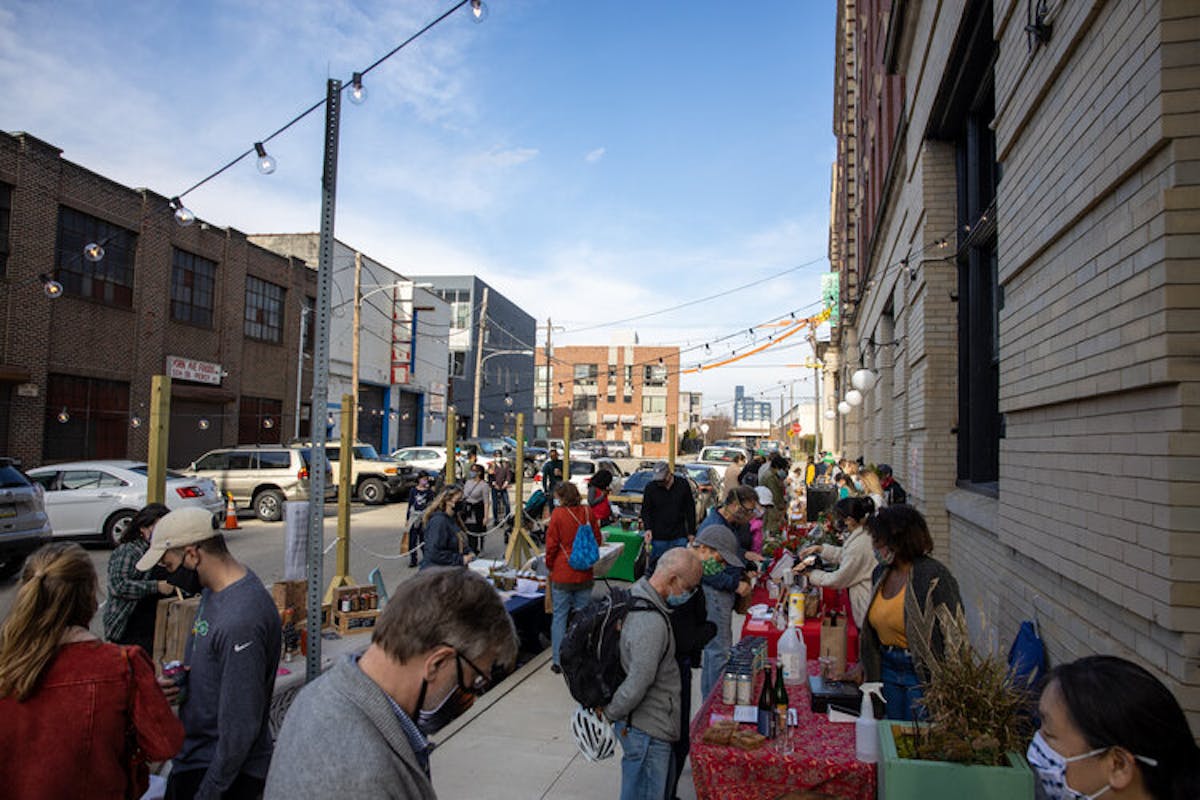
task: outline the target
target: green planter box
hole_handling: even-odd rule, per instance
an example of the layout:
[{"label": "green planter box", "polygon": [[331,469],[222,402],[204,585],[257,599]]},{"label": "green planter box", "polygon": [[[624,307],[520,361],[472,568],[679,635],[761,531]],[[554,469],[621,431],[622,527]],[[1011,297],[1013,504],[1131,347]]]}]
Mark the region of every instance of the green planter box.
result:
[{"label": "green planter box", "polygon": [[642,535],[638,530],[624,531],[620,525],[608,525],[601,530],[606,542],[620,542],[625,545],[621,555],[604,577],[631,582],[635,581],[634,572],[634,566],[642,545]]},{"label": "green planter box", "polygon": [[1011,767],[967,765],[947,762],[902,758],[898,756],[893,731],[894,722],[880,719],[879,726],[881,744],[878,771],[879,799],[884,800],[993,800],[1031,800],[1034,796],[1034,775],[1023,755],[1009,752],[1008,757]]}]

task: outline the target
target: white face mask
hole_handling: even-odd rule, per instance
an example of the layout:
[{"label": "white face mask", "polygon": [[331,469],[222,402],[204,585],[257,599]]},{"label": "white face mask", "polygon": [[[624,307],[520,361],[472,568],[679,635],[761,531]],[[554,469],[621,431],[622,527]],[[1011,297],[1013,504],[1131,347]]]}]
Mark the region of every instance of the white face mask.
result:
[{"label": "white face mask", "polygon": [[[1112,748],[1103,747],[1069,758],[1065,758],[1047,744],[1039,730],[1033,738],[1027,752],[1027,760],[1038,776],[1045,796],[1049,800],[1094,800],[1104,794],[1112,788],[1111,784],[1107,784],[1101,789],[1090,795],[1072,789],[1067,783],[1065,772],[1068,764],[1102,754]],[[1156,759],[1134,754],[1133,758],[1149,766],[1155,767],[1159,764]]]}]

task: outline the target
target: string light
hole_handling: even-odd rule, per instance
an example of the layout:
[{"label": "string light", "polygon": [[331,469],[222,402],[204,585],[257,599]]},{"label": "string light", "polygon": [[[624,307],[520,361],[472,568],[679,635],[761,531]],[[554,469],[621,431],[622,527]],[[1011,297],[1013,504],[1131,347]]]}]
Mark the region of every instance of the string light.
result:
[{"label": "string light", "polygon": [[367,91],[363,83],[361,72],[354,72],[352,78],[351,87],[348,95],[351,102],[357,105],[363,104],[367,98]]},{"label": "string light", "polygon": [[470,0],[473,18],[476,23],[482,23],[487,17],[489,13],[489,7],[481,0]]},{"label": "string light", "polygon": [[61,410],[56,416],[57,421],[62,424],[66,424],[70,419],[70,415],[68,410],[65,405]]},{"label": "string light", "polygon": [[130,423],[132,429],[137,429],[141,427],[142,421],[140,417],[136,415],[131,418]]},{"label": "string light", "polygon": [[257,156],[257,167],[260,173],[265,174],[272,174],[277,169],[277,163],[275,159],[266,152],[263,142],[254,142],[254,149]]},{"label": "string light", "polygon": [[273,418],[267,417],[263,419],[263,427],[266,429],[270,429],[274,427],[274,423]]},{"label": "string light", "polygon": [[203,431],[210,429],[210,421],[206,418],[202,418],[198,420],[198,428]]},{"label": "string light", "polygon": [[89,261],[94,263],[103,260],[105,253],[105,249],[100,243],[92,242],[86,245],[83,250],[84,257]]},{"label": "string light", "polygon": [[49,274],[44,273],[39,275],[39,280],[42,284],[43,290],[47,297],[52,298],[59,298],[63,293],[63,287],[61,283],[53,279]]},{"label": "string light", "polygon": [[195,215],[188,209],[183,204],[179,197],[173,197],[169,202],[170,207],[174,210],[174,216],[177,223],[182,227],[189,227],[195,220]]}]

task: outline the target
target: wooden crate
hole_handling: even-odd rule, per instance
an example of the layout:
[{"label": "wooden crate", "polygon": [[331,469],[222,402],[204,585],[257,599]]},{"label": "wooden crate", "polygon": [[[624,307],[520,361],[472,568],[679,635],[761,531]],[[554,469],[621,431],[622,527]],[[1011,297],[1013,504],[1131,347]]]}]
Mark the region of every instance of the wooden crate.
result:
[{"label": "wooden crate", "polygon": [[366,633],[372,631],[380,613],[380,609],[352,612],[342,612],[335,609],[332,613],[333,621],[332,627],[339,634],[343,636],[356,633]]}]

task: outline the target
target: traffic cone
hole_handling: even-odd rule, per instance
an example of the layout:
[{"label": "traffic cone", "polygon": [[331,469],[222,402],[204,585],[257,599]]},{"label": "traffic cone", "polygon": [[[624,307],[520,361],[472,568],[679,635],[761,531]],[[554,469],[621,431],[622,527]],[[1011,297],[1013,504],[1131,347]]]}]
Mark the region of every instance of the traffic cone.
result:
[{"label": "traffic cone", "polygon": [[225,518],[224,530],[236,530],[240,529],[237,518],[237,508],[231,493],[227,493],[226,515]]}]

